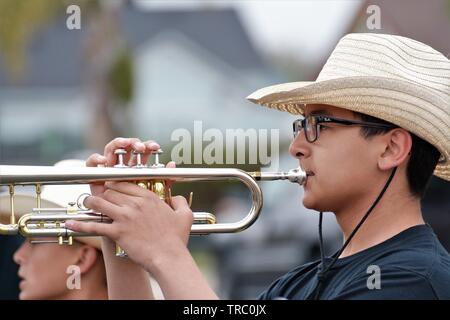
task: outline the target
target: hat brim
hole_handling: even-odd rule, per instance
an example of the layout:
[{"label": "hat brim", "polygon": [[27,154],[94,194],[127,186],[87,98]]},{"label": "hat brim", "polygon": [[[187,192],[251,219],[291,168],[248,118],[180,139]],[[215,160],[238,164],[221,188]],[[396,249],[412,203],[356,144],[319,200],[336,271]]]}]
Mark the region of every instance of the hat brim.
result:
[{"label": "hat brim", "polygon": [[[32,209],[37,207],[36,197],[31,195],[23,194],[15,194],[14,197],[14,208],[15,218],[18,219],[25,214],[32,213]],[[10,210],[10,194],[0,194],[0,223],[4,224],[8,224],[10,220],[11,211]],[[92,246],[101,251],[101,237],[91,237],[76,237],[75,240]],[[61,208],[61,205],[43,198],[41,200],[41,208]]]},{"label": "hat brim", "polygon": [[411,132],[435,146],[441,154],[440,160],[433,174],[450,182],[450,141],[447,136],[450,131],[450,119],[449,115],[450,103],[445,95],[433,89],[403,80],[379,77],[356,76],[354,77],[344,77],[321,81],[309,82],[305,81],[280,84],[263,88],[249,95],[247,99],[254,103],[296,115],[304,115],[304,104],[326,104],[373,116],[395,124]]}]

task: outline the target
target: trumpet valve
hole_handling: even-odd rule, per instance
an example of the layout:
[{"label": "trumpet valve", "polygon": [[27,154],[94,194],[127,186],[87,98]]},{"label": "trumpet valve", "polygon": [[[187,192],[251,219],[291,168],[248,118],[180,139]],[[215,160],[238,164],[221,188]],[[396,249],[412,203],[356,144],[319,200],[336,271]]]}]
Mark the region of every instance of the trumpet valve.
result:
[{"label": "trumpet valve", "polygon": [[154,164],[150,167],[155,168],[164,168],[165,166],[164,164],[160,163],[160,156],[163,152],[163,150],[162,149],[158,149],[158,150],[152,153],[153,154],[155,155],[154,162]]},{"label": "trumpet valve", "polygon": [[58,244],[61,245],[67,244],[68,245],[73,245],[73,237],[71,236],[66,237],[66,238],[62,236],[59,236],[58,239]]},{"label": "trumpet valve", "polygon": [[124,168],[128,167],[124,162],[124,157],[127,153],[128,152],[124,149],[116,149],[114,152],[115,155],[117,155],[117,163],[114,167],[120,168]]},{"label": "trumpet valve", "polygon": [[146,165],[142,163],[142,155],[143,153],[139,151],[133,150],[133,154],[135,155],[136,161],[136,165],[132,167],[137,168],[143,168],[147,167]]}]

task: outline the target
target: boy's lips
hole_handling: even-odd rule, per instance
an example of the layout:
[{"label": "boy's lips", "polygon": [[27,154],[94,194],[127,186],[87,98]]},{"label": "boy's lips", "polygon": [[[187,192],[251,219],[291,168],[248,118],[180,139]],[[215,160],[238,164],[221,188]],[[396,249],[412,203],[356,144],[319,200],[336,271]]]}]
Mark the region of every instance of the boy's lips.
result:
[{"label": "boy's lips", "polygon": [[23,290],[25,285],[26,285],[26,280],[23,279],[23,281],[22,279],[19,283],[19,289],[22,290]]},{"label": "boy's lips", "polygon": [[25,276],[22,271],[23,270],[19,270],[18,275],[18,277],[22,280],[26,280],[25,277]]},{"label": "boy's lips", "polygon": [[303,187],[305,188],[305,190],[308,188],[309,182],[310,179],[315,176],[315,173],[314,172],[310,170],[305,170],[307,178]]}]

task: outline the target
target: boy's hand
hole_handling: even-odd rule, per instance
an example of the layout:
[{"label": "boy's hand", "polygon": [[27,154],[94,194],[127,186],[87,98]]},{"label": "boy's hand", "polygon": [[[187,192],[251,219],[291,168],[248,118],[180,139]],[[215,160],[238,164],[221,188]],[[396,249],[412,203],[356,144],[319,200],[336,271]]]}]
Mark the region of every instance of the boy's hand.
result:
[{"label": "boy's hand", "polygon": [[[185,198],[178,196],[172,198],[172,208],[151,191],[142,188],[133,183],[123,182],[108,182],[97,185],[91,185],[92,195],[84,200],[84,205],[89,208],[108,216],[113,220],[113,224],[106,224],[91,222],[67,221],[66,226],[75,231],[90,233],[105,236],[119,244],[125,251],[131,259],[143,266],[149,271],[162,259],[175,255],[181,250],[186,250],[188,240],[193,220],[193,215]],[[153,141],[141,142],[137,139],[132,139],[117,138],[110,142],[105,148],[104,156],[96,154],[90,156],[87,162],[87,166],[95,166],[100,165],[111,166],[115,164],[114,149],[123,148],[130,152],[132,148],[143,152],[142,162],[146,162],[151,152],[160,149],[159,145]],[[124,162],[131,164],[134,160],[127,156]],[[166,167],[176,167],[173,162]]]}]

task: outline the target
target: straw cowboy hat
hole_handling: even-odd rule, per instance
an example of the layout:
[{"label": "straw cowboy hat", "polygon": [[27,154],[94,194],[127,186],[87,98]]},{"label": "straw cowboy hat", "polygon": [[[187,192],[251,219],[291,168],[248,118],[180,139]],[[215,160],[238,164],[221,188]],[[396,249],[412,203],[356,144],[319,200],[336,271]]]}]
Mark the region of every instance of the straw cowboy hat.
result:
[{"label": "straw cowboy hat", "polygon": [[248,100],[261,105],[298,115],[303,115],[304,104],[327,104],[372,116],[396,124],[430,143],[440,151],[441,156],[434,172],[437,176],[450,182],[450,62],[448,58],[429,46],[414,40],[399,36],[380,34],[359,34],[347,34],[339,42],[321,71],[316,81],[310,82],[305,81],[280,84],[260,89],[248,96]]},{"label": "straw cowboy hat", "polygon": [[[69,202],[76,202],[79,195],[86,193],[90,193],[90,188],[88,184],[76,184],[72,185],[44,185],[41,190],[41,208],[58,208],[67,207]],[[14,207],[15,215],[17,219],[23,215],[32,211],[32,209],[36,207],[36,193],[18,193],[19,188],[16,188],[16,193],[14,196]],[[10,197],[9,192],[0,194],[0,223],[8,223],[10,214]],[[101,251],[101,237],[77,237],[76,240],[92,246]],[[64,160],[56,163],[55,166],[64,167],[76,167],[85,166],[85,161],[81,160],[69,159],[71,160]]]}]

